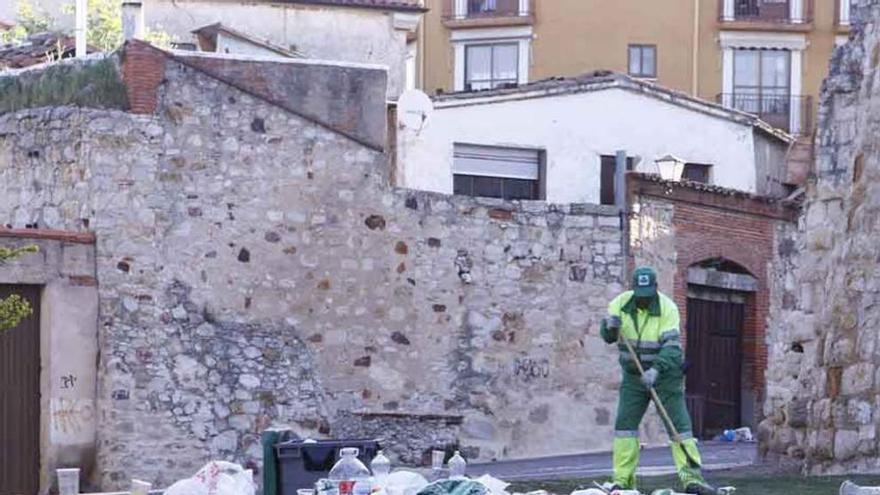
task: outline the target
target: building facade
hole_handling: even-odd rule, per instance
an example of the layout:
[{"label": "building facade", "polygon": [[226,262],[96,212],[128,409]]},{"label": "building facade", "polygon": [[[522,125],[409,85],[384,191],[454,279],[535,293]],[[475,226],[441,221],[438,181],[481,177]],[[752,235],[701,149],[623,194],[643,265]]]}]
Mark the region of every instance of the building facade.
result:
[{"label": "building facade", "polygon": [[557,76],[569,76],[596,70],[613,70],[658,83],[698,97],[757,114],[770,123],[795,134],[811,134],[816,101],[834,47],[845,41],[850,30],[850,0],[669,0],[664,2],[583,0],[426,0],[427,13],[422,37],[425,62],[422,67],[423,86],[428,93],[475,90],[529,82]]},{"label": "building facade", "polygon": [[[293,52],[311,59],[382,65],[389,70],[388,98],[394,99],[408,86],[407,73],[414,77],[415,55],[412,45],[417,27],[424,9],[415,2],[404,0],[307,0],[246,2],[223,0],[143,0],[142,5],[145,28],[167,33],[174,47],[192,50],[202,49],[204,37],[193,31],[219,24],[224,27],[220,39],[234,43],[225,47],[231,52],[243,54],[254,53],[252,46],[256,42],[275,46],[274,55],[282,51]],[[33,0],[32,4],[53,16],[58,27],[73,32],[73,16],[64,12],[61,8],[67,0]],[[14,21],[16,1],[3,2],[0,19]],[[242,38],[251,38],[243,43]]]},{"label": "building facade", "polygon": [[[396,184],[402,187],[446,193],[567,203],[617,204],[616,183],[616,155],[619,150],[626,154],[628,170],[657,174],[656,160],[671,155],[683,161],[682,175],[689,180],[778,198],[789,193],[785,156],[792,138],[749,114],[738,112],[620,74],[603,72],[574,78],[551,80],[510,88],[434,96],[434,112],[414,129],[404,125],[397,127]],[[400,114],[413,111],[402,100]]]}]

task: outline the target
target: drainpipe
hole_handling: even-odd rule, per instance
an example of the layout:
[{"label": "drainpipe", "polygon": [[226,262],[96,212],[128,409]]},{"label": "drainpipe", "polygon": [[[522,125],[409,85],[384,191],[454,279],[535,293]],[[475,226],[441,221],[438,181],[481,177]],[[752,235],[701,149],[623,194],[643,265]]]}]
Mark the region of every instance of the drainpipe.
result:
[{"label": "drainpipe", "polygon": [[692,96],[698,97],[699,83],[699,44],[700,12],[700,4],[701,0],[694,0],[693,36],[692,44],[693,48],[692,69]]},{"label": "drainpipe", "polygon": [[[426,34],[427,20],[426,18],[429,13],[423,13],[420,20],[418,28],[418,47],[417,51],[418,63],[418,75],[416,83],[416,88],[425,91],[426,89],[426,64],[425,60],[426,56],[426,46],[427,38]],[[424,0],[419,3],[423,6],[425,6]]]},{"label": "drainpipe", "polygon": [[75,57],[84,57],[87,53],[87,0],[76,0],[75,5]]}]

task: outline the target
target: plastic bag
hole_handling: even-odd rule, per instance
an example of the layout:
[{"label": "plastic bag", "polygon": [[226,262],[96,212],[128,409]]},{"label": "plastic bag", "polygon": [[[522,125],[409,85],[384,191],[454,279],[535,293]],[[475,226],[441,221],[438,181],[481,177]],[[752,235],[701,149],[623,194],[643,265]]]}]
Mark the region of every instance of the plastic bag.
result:
[{"label": "plastic bag", "polygon": [[415,495],[428,485],[428,481],[420,474],[410,471],[401,470],[391,473],[386,480],[385,490],[388,495]]},{"label": "plastic bag", "polygon": [[232,463],[220,461],[212,461],[199,470],[193,477],[176,482],[165,491],[165,495],[255,495],[256,488],[254,484],[252,471],[246,470],[239,465]]}]

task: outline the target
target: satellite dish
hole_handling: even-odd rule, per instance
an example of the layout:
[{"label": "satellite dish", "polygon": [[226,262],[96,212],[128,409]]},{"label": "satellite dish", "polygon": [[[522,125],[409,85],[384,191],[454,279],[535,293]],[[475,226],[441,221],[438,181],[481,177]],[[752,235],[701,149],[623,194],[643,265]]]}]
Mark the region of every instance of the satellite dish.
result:
[{"label": "satellite dish", "polygon": [[398,124],[401,129],[410,129],[418,134],[426,127],[433,111],[433,103],[429,97],[423,92],[418,90],[408,90],[401,95],[397,104],[397,116]]}]

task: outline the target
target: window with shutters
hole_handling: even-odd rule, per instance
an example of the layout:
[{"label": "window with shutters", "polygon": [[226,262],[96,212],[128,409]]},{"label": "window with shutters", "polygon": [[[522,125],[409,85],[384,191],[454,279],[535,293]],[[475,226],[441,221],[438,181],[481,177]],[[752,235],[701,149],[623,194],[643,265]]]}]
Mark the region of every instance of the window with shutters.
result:
[{"label": "window with shutters", "polygon": [[454,194],[499,198],[510,200],[536,200],[543,199],[542,182],[543,152],[535,149],[509,148],[466,144],[455,144],[453,170]]},{"label": "window with shutters", "polygon": [[[601,162],[600,187],[600,204],[605,205],[616,205],[616,196],[615,179],[617,166],[616,163],[616,156],[612,155],[601,155]],[[632,171],[634,166],[634,161],[632,157],[627,157],[627,171]]]}]

